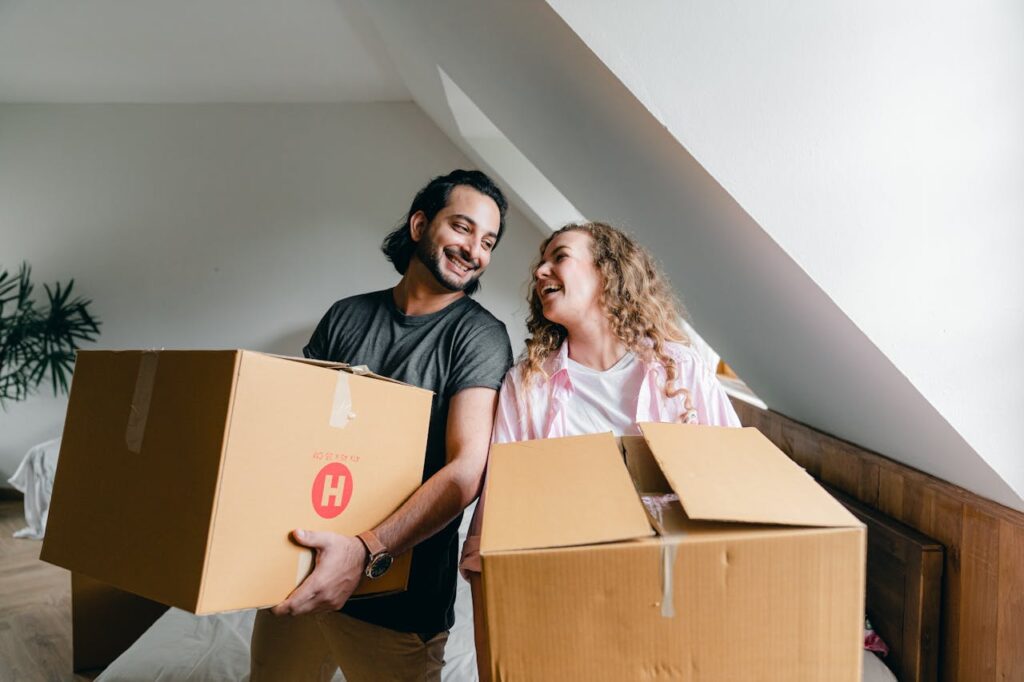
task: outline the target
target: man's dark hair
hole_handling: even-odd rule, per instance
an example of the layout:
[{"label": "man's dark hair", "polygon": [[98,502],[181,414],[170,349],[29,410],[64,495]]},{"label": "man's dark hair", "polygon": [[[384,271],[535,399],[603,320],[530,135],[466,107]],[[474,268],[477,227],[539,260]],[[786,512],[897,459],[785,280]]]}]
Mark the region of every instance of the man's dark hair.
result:
[{"label": "man's dark hair", "polygon": [[[499,228],[493,249],[498,245],[505,229],[505,220],[508,204],[504,195],[491,178],[481,171],[457,169],[443,176],[435,177],[417,193],[403,220],[384,240],[381,247],[384,254],[400,274],[404,274],[416,249],[416,242],[412,239],[409,223],[415,213],[423,211],[429,225],[440,211],[447,205],[454,187],[467,186],[492,199],[499,209]],[[472,294],[480,287],[478,279],[465,288],[465,293]]]}]

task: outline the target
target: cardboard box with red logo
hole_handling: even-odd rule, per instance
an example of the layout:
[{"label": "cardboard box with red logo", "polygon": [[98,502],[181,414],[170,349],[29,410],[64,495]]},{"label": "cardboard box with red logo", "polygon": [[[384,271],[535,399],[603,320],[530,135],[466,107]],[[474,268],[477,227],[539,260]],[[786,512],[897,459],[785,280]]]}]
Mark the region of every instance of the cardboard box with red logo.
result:
[{"label": "cardboard box with red logo", "polygon": [[763,680],[860,682],[863,639],[866,535],[865,526],[756,429],[641,423],[642,435],[619,439],[603,434],[495,445],[491,450],[481,542],[483,597],[475,606],[485,645],[477,645],[482,679],[560,680]]},{"label": "cardboard box with red logo", "polygon": [[[288,534],[295,528],[332,531],[352,535],[375,526],[395,510],[421,485],[432,393],[338,364],[232,350],[228,351],[85,351],[78,354],[41,559],[126,591],[197,614],[273,605],[283,600],[312,569],[313,553],[291,542]],[[412,557],[406,553],[381,579],[361,583],[358,596],[404,590]]]}]

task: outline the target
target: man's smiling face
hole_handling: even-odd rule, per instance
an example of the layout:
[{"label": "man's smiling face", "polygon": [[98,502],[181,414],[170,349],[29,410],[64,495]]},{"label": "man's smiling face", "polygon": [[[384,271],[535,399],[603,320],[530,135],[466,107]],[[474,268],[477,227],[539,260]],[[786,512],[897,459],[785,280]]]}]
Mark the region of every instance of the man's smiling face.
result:
[{"label": "man's smiling face", "polygon": [[500,222],[500,214],[497,204],[489,197],[468,186],[461,185],[452,189],[447,204],[434,218],[429,226],[423,226],[416,248],[416,256],[442,286],[451,291],[463,291],[480,277],[490,262],[491,252],[497,241]]}]

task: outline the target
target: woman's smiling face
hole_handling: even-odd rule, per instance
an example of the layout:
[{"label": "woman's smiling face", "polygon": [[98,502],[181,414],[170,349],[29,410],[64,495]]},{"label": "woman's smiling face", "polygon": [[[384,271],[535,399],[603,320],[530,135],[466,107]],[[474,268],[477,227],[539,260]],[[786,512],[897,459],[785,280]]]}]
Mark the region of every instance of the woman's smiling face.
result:
[{"label": "woman's smiling face", "polygon": [[595,263],[593,255],[593,239],[587,232],[571,230],[556,235],[546,247],[540,263],[535,270],[535,292],[540,302],[546,319],[567,328],[574,326],[580,321],[603,315],[601,300],[603,278]]}]

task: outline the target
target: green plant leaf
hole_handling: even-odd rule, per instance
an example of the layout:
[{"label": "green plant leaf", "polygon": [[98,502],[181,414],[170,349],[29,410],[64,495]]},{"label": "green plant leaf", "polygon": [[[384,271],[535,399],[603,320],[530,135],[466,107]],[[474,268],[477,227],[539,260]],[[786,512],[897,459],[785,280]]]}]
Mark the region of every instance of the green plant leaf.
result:
[{"label": "green plant leaf", "polygon": [[47,378],[55,395],[67,392],[73,371],[75,354],[82,344],[95,340],[99,333],[100,321],[90,312],[91,300],[80,297],[72,298],[74,279],[64,283],[44,284],[45,302],[43,309],[37,306],[32,297],[31,268],[23,262],[15,279],[7,270],[0,271],[0,407],[11,401],[24,399]]}]

